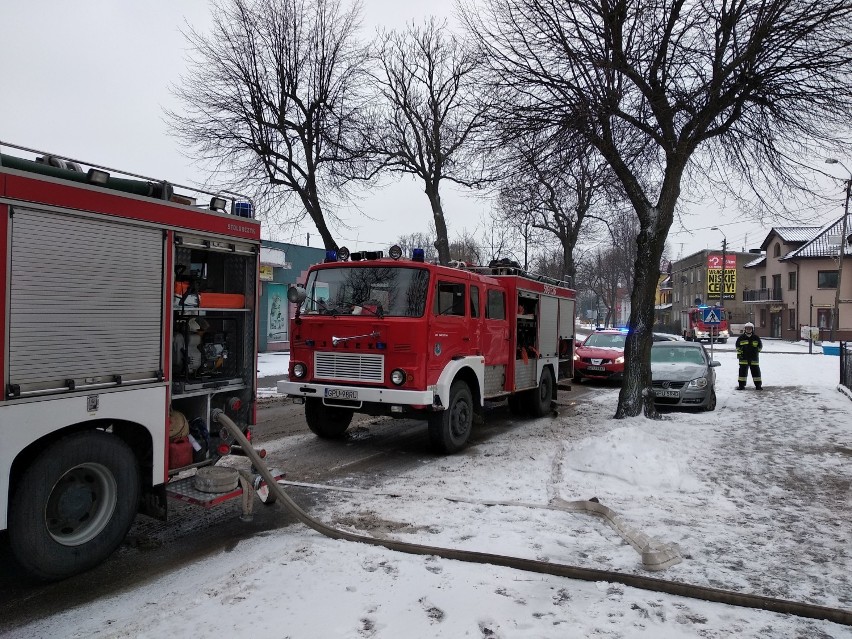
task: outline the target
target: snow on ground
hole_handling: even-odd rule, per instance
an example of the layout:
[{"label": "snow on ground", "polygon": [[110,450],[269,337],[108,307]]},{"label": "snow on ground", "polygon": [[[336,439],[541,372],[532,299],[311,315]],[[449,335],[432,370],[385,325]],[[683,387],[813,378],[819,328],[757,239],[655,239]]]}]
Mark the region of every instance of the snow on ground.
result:
[{"label": "snow on ground", "polygon": [[[765,390],[735,392],[737,367],[732,344],[716,347],[718,409],[711,413],[667,413],[665,420],[613,419],[618,388],[601,386],[589,400],[561,410],[559,416],[523,421],[460,454],[418,462],[392,478],[353,474],[313,513],[325,522],[360,533],[432,545],[475,550],[636,574],[852,610],[852,527],[849,520],[852,442],[851,400],[837,389],[839,358],[809,353],[806,345],[766,340],[762,362]],[[233,552],[173,572],[132,590],[53,616],[16,631],[17,636],[107,637],[350,637],[354,638],[443,637],[654,637],[852,637],[852,627],[655,593],[604,582],[590,583],[486,565],[468,564],[325,538],[298,523],[282,529],[242,541]],[[637,530],[680,549],[684,561],[656,574],[644,571],[639,554],[600,518],[553,508],[559,500],[584,500],[595,496]],[[285,360],[283,355],[260,356],[262,376]]]}]

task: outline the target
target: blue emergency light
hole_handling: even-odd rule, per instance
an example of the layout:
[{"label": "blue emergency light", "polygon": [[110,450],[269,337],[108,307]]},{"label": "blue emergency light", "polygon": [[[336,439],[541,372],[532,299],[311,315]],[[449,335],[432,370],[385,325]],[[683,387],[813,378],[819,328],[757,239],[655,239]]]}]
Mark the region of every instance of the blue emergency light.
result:
[{"label": "blue emergency light", "polygon": [[412,261],[419,262],[425,262],[425,253],[424,249],[420,248],[414,248],[412,251]]},{"label": "blue emergency light", "polygon": [[234,201],[232,208],[232,214],[236,216],[247,218],[253,218],[253,208],[251,202],[243,201]]},{"label": "blue emergency light", "polygon": [[337,251],[333,250],[328,250],[326,251],[325,260],[324,260],[326,263],[331,262],[336,262],[337,260]]}]

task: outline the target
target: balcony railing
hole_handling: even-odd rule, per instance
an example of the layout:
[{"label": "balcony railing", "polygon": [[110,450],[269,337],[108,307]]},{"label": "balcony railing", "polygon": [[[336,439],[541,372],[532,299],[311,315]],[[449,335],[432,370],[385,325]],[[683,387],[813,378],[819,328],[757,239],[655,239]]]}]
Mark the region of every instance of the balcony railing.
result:
[{"label": "balcony railing", "polygon": [[743,300],[746,302],[762,302],[783,301],[782,288],[773,288],[771,289],[765,289],[747,290],[743,292]]}]

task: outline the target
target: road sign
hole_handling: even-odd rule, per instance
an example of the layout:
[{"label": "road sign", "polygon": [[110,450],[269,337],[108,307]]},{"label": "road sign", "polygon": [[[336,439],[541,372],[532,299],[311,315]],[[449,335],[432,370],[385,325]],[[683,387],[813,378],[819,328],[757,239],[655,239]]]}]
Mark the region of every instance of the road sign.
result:
[{"label": "road sign", "polygon": [[710,325],[720,325],[720,314],[718,309],[710,307],[702,309],[703,315],[703,323]]}]

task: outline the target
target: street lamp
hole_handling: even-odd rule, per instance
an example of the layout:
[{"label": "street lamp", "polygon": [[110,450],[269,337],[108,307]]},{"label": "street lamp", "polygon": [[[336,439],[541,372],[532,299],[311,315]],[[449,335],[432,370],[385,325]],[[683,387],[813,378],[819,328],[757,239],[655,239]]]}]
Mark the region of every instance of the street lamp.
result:
[{"label": "street lamp", "polygon": [[834,341],[836,327],[839,329],[839,309],[842,274],[842,270],[846,248],[848,210],[850,197],[850,191],[852,191],[852,172],[843,163],[836,159],[830,158],[824,161],[829,164],[838,164],[850,174],[849,178],[845,180],[846,184],[846,194],[842,227],[838,257],[838,278],[833,311],[833,316],[830,334],[830,341]]},{"label": "street lamp", "polygon": [[727,242],[725,233],[717,226],[713,226],[710,230],[717,230],[723,235],[722,252],[721,284],[720,287],[720,307],[724,308],[725,279],[726,251]]}]

